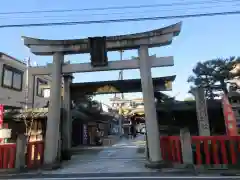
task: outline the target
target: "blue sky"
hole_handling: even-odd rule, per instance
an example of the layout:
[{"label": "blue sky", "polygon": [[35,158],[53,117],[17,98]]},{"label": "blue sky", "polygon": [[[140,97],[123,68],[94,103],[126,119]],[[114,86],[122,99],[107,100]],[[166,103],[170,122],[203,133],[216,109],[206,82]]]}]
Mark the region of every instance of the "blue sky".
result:
[{"label": "blue sky", "polygon": [[[175,67],[157,68],[152,70],[153,77],[172,75],[178,75],[173,85],[173,91],[167,93],[171,95],[177,95],[177,99],[184,99],[187,95],[189,86],[186,82],[189,75],[196,62],[210,59],[218,57],[238,56],[240,51],[239,45],[240,39],[239,33],[240,29],[240,16],[227,16],[207,17],[188,19],[160,20],[156,21],[136,22],[129,22],[110,24],[95,24],[87,25],[65,26],[25,28],[20,28],[0,29],[1,47],[1,51],[19,59],[23,59],[30,56],[32,61],[36,61],[39,65],[43,65],[51,61],[51,57],[43,56],[35,56],[29,52],[28,48],[24,47],[21,36],[30,36],[39,38],[58,39],[64,39],[81,38],[91,36],[112,35],[139,32],[161,27],[181,21],[183,22],[182,31],[179,36],[175,38],[171,46],[150,49],[150,54],[155,54],[158,56],[167,56],[171,55],[175,57]],[[183,6],[160,7],[144,9],[124,10],[110,10],[102,12],[81,12],[46,14],[3,15],[0,15],[0,21],[1,25],[8,24],[37,23],[49,22],[72,21],[112,19],[157,16],[175,15],[184,14],[240,10],[240,2],[234,1],[231,3],[218,3]],[[158,1],[150,0],[146,1],[142,0],[134,1],[120,0],[122,1],[98,0],[87,1],[71,0],[66,1],[60,0],[25,0],[23,1],[10,0],[1,2],[1,12],[45,10],[56,9],[76,9],[102,7],[150,4],[169,3],[182,2],[179,0]],[[116,80],[118,76],[118,71],[111,72],[102,72],[79,74],[75,75],[75,82],[97,81],[108,80]],[[89,55],[74,55],[64,58],[74,63],[89,61]],[[138,70],[129,70],[124,72],[124,79],[139,78],[139,74]],[[123,58],[129,58],[137,55],[137,51],[128,51],[123,53]],[[119,59],[119,53],[108,53],[109,59],[114,60]],[[109,99],[109,94],[101,97],[97,97],[97,99],[104,100]],[[183,2],[202,2],[205,0],[187,0]],[[129,98],[135,95],[128,95]]]}]

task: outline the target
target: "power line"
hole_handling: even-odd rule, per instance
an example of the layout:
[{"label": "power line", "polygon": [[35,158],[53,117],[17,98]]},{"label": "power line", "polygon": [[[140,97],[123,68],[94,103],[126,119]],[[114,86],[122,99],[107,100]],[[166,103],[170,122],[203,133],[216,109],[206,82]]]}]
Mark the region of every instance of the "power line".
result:
[{"label": "power line", "polygon": [[[100,16],[119,15],[124,15],[129,14],[133,15],[135,13],[135,15],[150,13],[159,13],[159,11],[164,12],[182,11],[191,10],[199,10],[199,8],[202,12],[204,9],[208,9],[219,8],[226,7],[226,4],[216,4],[218,5],[206,6],[202,6],[185,8],[173,9],[159,9],[155,10],[151,9],[142,11],[136,11],[136,12],[131,11],[106,13],[98,13],[78,14],[74,14],[74,16],[80,16],[81,14],[81,17],[87,16],[88,18],[91,16]],[[25,20],[29,20],[43,18],[46,20],[46,17],[47,18],[52,18],[47,20],[65,20],[61,18],[69,18],[73,16],[71,15],[61,15],[51,16],[53,15],[48,16],[44,15],[39,15],[41,16],[35,16],[27,17],[29,16],[24,17],[18,16],[13,17],[11,16],[6,17],[6,16],[0,17],[0,19],[5,19],[3,20],[10,19]],[[239,3],[235,3],[237,4],[231,4],[230,8],[231,7],[235,7],[240,5]],[[123,17],[119,17],[117,18],[121,18]],[[62,19],[59,19],[60,18]]]},{"label": "power line", "polygon": [[26,14],[45,13],[56,13],[80,11],[94,11],[113,10],[118,10],[131,9],[144,8],[163,7],[167,7],[189,5],[193,5],[208,4],[226,2],[239,2],[239,0],[205,0],[207,1],[191,2],[182,2],[172,3],[154,4],[139,5],[131,6],[116,6],[97,8],[92,8],[74,9],[70,9],[52,10],[45,10],[27,11],[9,12],[0,12],[0,15],[5,15],[22,14]]},{"label": "power line", "polygon": [[163,16],[150,17],[136,18],[116,19],[98,20],[87,21],[63,22],[45,23],[39,23],[21,24],[16,24],[4,25],[0,25],[0,28],[11,28],[30,27],[34,27],[53,26],[63,26],[76,25],[83,24],[81,25],[92,24],[103,24],[112,23],[129,22],[148,21],[153,20],[157,20],[164,19],[162,20],[171,19],[179,19],[188,18],[207,17],[225,15],[238,15],[240,14],[240,10],[238,11],[223,12],[211,13],[193,14],[185,15],[181,15]]}]

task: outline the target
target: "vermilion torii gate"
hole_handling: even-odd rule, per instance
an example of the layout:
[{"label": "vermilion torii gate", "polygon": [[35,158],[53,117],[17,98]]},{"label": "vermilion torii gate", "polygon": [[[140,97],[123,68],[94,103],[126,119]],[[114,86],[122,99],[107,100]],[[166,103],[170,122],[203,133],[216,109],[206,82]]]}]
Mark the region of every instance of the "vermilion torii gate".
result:
[{"label": "vermilion torii gate", "polygon": [[[70,40],[47,40],[24,37],[24,44],[30,48],[31,52],[37,55],[53,55],[53,63],[47,66],[39,67],[33,67],[29,69],[29,73],[33,75],[43,75],[50,74],[52,78],[48,120],[47,125],[44,160],[44,164],[51,164],[55,162],[57,157],[59,136],[60,110],[61,104],[60,100],[61,92],[61,78],[64,74],[66,88],[65,92],[67,98],[64,98],[64,106],[70,114],[70,99],[68,81],[68,74],[82,72],[105,71],[131,69],[140,69],[141,82],[142,86],[147,133],[148,133],[149,159],[152,164],[158,164],[162,161],[159,137],[160,137],[156,113],[152,78],[151,73],[151,67],[159,67],[174,66],[173,57],[161,57],[149,56],[148,48],[162,46],[171,44],[173,38],[179,34],[181,30],[181,23],[177,23],[177,24],[147,32],[133,34],[116,36],[90,38]],[[109,51],[130,50],[132,49],[138,49],[139,58],[135,59],[120,61],[107,61],[106,54],[104,51]],[[64,64],[64,55],[73,54],[79,54],[82,53],[91,53],[92,63]],[[96,59],[96,54],[98,55]]]}]

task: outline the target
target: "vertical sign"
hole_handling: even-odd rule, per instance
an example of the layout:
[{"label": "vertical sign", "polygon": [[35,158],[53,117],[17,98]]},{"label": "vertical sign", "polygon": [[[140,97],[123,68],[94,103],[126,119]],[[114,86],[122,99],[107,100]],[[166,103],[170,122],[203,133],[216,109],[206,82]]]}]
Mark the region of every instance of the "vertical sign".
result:
[{"label": "vertical sign", "polygon": [[[0,129],[4,128],[3,127],[3,123],[4,113],[4,105],[0,104]],[[1,144],[3,140],[1,137],[0,140]]]},{"label": "vertical sign", "polygon": [[88,139],[88,132],[87,125],[85,124],[83,124],[83,145],[87,145]]},{"label": "vertical sign", "polygon": [[230,136],[237,136],[238,134],[237,128],[237,124],[235,116],[233,112],[231,104],[230,104],[228,99],[226,95],[223,95],[222,100],[222,105],[224,117],[226,130],[226,134]]},{"label": "vertical sign", "polygon": [[206,100],[203,88],[196,88],[195,90],[196,108],[197,114],[198,126],[199,132],[199,136],[210,136],[210,129],[208,116]]},{"label": "vertical sign", "polygon": [[3,128],[3,124],[4,112],[4,105],[0,104],[0,129]]}]

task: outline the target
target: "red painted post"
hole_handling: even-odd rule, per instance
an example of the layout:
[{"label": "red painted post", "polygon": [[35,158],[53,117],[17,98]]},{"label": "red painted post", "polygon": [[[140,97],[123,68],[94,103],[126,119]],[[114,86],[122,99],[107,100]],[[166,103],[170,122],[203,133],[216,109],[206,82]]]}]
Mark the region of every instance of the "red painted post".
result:
[{"label": "red painted post", "polygon": [[[4,105],[2,104],[0,104],[0,129],[4,128],[3,127],[4,111]],[[1,137],[0,139],[0,143],[2,143],[3,139]]]},{"label": "red painted post", "polygon": [[1,144],[0,147],[0,169],[5,169],[14,168],[15,161],[16,155],[16,144]]}]

